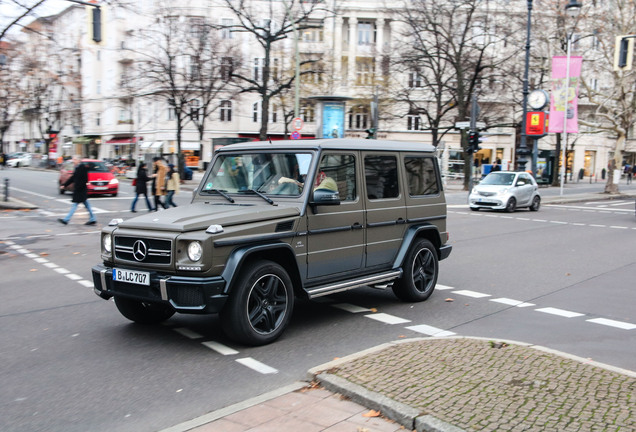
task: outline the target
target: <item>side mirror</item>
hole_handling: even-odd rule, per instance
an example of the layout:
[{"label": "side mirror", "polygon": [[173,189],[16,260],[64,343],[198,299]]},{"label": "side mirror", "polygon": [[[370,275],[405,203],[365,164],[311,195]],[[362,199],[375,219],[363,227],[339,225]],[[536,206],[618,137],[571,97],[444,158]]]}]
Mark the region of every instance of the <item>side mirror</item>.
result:
[{"label": "side mirror", "polygon": [[313,195],[310,203],[312,206],[323,205],[340,205],[340,201],[339,192],[326,189],[317,189],[313,191]]}]

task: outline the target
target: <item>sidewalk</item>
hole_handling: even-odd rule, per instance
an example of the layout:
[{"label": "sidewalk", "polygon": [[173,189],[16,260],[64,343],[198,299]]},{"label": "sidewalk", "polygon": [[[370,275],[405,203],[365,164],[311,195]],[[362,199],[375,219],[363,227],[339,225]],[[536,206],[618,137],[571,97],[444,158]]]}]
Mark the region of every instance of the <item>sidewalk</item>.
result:
[{"label": "sidewalk", "polygon": [[518,342],[473,338],[453,337],[449,338],[418,338],[389,343],[313,368],[308,373],[309,382],[292,386],[167,429],[161,432],[299,432],[325,431],[330,432],[420,431],[455,432],[474,430],[485,431],[589,431],[593,430],[636,431],[636,405],[633,394],[636,384],[636,372],[623,370],[541,347]]}]

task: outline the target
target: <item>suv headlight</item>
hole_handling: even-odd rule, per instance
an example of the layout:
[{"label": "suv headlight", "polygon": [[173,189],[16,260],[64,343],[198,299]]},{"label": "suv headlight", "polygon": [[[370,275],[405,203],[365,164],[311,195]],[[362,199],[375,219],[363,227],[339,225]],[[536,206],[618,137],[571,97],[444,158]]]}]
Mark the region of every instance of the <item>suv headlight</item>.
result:
[{"label": "suv headlight", "polygon": [[201,259],[203,250],[200,242],[198,241],[193,241],[188,244],[187,251],[188,258],[192,261],[195,262],[199,261]]},{"label": "suv headlight", "polygon": [[106,252],[110,254],[112,250],[112,239],[110,235],[111,234],[107,234],[102,237],[102,241],[103,247]]}]

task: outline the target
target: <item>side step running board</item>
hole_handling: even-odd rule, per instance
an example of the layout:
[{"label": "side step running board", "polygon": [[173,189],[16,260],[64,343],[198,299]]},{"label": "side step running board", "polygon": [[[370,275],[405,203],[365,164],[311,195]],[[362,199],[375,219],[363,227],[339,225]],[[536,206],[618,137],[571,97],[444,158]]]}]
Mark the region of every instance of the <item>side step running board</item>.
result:
[{"label": "side step running board", "polygon": [[313,288],[307,291],[307,293],[310,299],[348,290],[367,285],[372,285],[385,282],[389,282],[402,276],[402,269],[392,271],[356,279],[354,279],[334,284],[325,285]]}]

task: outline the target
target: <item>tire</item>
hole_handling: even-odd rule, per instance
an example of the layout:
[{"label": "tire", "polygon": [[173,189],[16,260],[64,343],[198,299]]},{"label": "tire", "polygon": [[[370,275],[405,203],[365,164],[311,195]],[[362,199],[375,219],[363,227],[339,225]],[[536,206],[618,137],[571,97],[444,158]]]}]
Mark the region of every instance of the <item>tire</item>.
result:
[{"label": "tire", "polygon": [[264,345],[272,342],[279,338],[290,321],[294,303],[294,294],[291,280],[282,266],[270,261],[262,260],[251,263],[239,277],[221,314],[222,326],[226,335],[232,339],[245,344],[255,346]]},{"label": "tire", "polygon": [[538,211],[540,207],[541,199],[539,196],[535,196],[533,199],[531,206],[530,205],[529,210],[534,212]]},{"label": "tire", "polygon": [[508,201],[506,205],[505,210],[506,212],[511,213],[515,211],[516,207],[516,199],[513,197],[511,197]]},{"label": "tire", "polygon": [[479,211],[479,207],[471,207],[469,208],[473,211]]},{"label": "tire", "polygon": [[437,281],[439,270],[438,256],[435,248],[431,242],[427,240],[420,240],[411,246],[403,265],[403,275],[399,280],[395,281],[392,288],[395,295],[401,300],[411,302],[416,302],[423,301],[429,298],[433,292]]},{"label": "tire", "polygon": [[142,324],[156,324],[164,321],[170,318],[175,312],[175,310],[169,306],[153,303],[145,303],[140,301],[119,297],[115,297],[114,301],[120,313],[129,320]]}]

